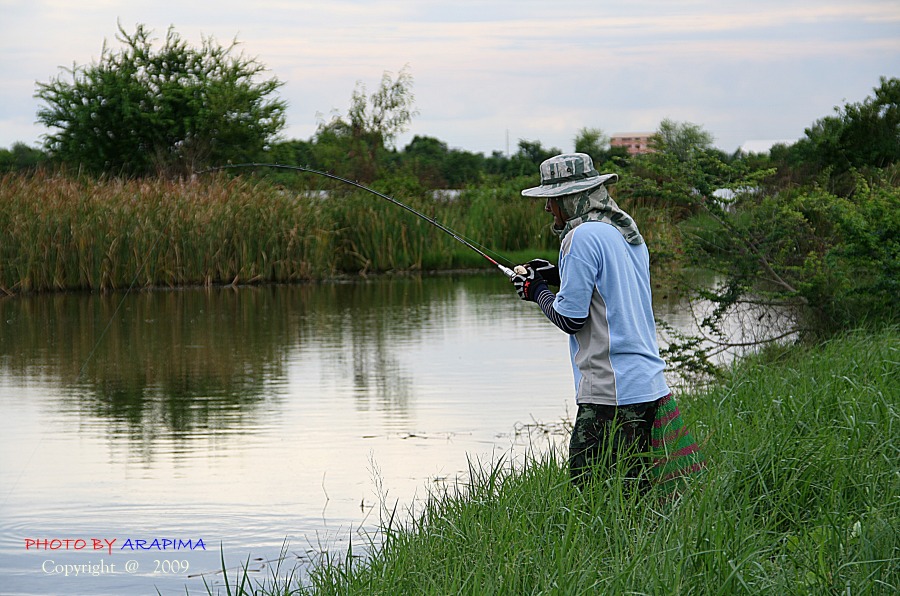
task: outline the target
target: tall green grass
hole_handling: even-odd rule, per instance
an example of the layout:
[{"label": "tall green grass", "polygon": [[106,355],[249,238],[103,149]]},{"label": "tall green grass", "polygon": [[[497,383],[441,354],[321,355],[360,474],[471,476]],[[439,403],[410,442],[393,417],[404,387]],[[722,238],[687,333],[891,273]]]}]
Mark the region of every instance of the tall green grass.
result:
[{"label": "tall green grass", "polygon": [[[195,181],[90,179],[42,171],[31,175],[8,174],[0,178],[0,294],[75,289],[105,290],[138,287],[227,284],[321,280],[338,275],[492,267],[487,260],[412,213],[370,194],[340,186],[329,187],[330,198],[321,198],[314,191],[321,187],[293,185],[290,189],[256,177],[205,176]],[[452,230],[508,266],[539,256],[553,256],[558,249],[558,240],[549,229],[550,219],[541,202],[522,198],[518,186],[508,183],[500,186],[472,188],[455,200],[436,199],[424,191],[404,190],[392,196]],[[667,231],[668,222],[650,210],[642,229],[653,251],[669,252]]]},{"label": "tall green grass", "polygon": [[269,593],[353,594],[896,594],[900,588],[900,418],[900,332],[852,333],[815,348],[788,348],[754,358],[736,366],[723,386],[680,398],[685,417],[703,444],[710,468],[674,500],[656,492],[642,499],[623,490],[623,478],[614,475],[593,490],[580,492],[569,484],[563,456],[551,449],[522,463],[488,462],[472,465],[469,477],[449,490],[434,492],[421,510],[408,516],[385,515],[382,529],[367,547],[370,556],[325,557],[312,572],[308,585],[279,586]]},{"label": "tall green grass", "polygon": [[333,232],[319,223],[319,213],[276,192],[238,180],[215,179],[210,184],[180,183],[161,180],[145,181],[89,180],[57,175],[38,174],[33,176],[9,175],[0,178],[0,287],[12,292],[75,289],[111,289],[131,286],[172,286],[198,284],[304,280],[329,273],[333,270]]},{"label": "tall green grass", "polygon": [[[79,289],[103,290],[139,286],[168,286],[318,280],[342,274],[480,267],[490,266],[485,259],[409,212],[371,194],[337,189],[326,199],[251,178],[206,177],[196,182],[95,180],[57,174],[39,173],[32,175],[9,174],[0,178],[0,291],[15,292]],[[454,201],[441,201],[418,195],[396,197],[494,253],[548,251],[547,217],[536,203],[493,189],[473,191]]]}]

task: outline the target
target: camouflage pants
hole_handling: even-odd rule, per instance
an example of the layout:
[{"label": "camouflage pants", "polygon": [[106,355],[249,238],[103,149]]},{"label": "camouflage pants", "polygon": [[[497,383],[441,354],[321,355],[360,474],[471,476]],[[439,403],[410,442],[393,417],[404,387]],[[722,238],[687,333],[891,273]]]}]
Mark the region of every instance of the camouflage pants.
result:
[{"label": "camouflage pants", "polygon": [[625,478],[636,479],[642,491],[649,487],[648,469],[650,461],[651,435],[660,400],[623,406],[588,404],[579,405],[570,441],[569,452],[569,467],[572,480],[578,486],[585,486],[599,473],[608,474],[619,462],[626,467]]}]

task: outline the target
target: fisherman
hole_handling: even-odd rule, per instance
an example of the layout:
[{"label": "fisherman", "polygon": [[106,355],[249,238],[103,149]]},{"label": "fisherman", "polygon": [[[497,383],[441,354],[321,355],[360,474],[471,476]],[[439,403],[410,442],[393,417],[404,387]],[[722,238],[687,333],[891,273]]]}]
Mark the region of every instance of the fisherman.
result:
[{"label": "fisherman", "polygon": [[[522,196],[547,200],[544,209],[553,215],[553,231],[562,239],[558,267],[540,258],[518,267],[512,280],[521,299],[536,302],[549,320],[570,336],[570,352],[575,380],[577,412],[570,440],[569,469],[574,484],[583,486],[594,477],[594,469],[611,470],[618,460],[627,460],[626,478],[640,478],[641,489],[649,487],[647,457],[651,450],[651,434],[661,404],[677,413],[663,373],[666,364],[659,354],[651,297],[648,249],[633,219],[610,197],[607,187],[618,181],[617,174],[598,174],[589,155],[576,153],[553,156],[540,164],[540,186],[523,190]],[[555,295],[547,285],[560,287]]]}]

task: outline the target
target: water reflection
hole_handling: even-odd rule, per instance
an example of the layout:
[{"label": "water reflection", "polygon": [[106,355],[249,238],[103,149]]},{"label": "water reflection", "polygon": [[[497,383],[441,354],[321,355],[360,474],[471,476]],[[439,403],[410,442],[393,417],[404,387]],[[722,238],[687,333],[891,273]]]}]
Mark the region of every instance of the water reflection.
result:
[{"label": "water reflection", "polygon": [[[496,291],[497,280],[468,276],[462,293],[458,277],[426,279],[414,277],[358,283],[138,292],[103,295],[63,294],[0,300],[0,370],[13,379],[45,378],[59,388],[58,410],[107,420],[109,434],[131,438],[143,450],[161,435],[182,441],[212,433],[251,432],[260,416],[284,397],[276,386],[284,383],[290,361],[319,363],[315,387],[350,384],[357,408],[374,408],[400,420],[408,416],[412,379],[397,358],[403,347],[420,344],[428,334],[441,334],[443,328],[459,321],[458,304],[470,292]],[[483,303],[470,314],[474,317],[490,316]]]},{"label": "water reflection", "polygon": [[267,398],[264,379],[282,374],[290,335],[284,311],[272,303],[281,299],[273,292],[195,291],[141,292],[124,295],[53,295],[0,302],[0,319],[4,322],[0,336],[0,364],[9,374],[26,378],[37,376],[51,379],[61,388],[59,408],[64,411],[79,412],[107,420],[112,434],[125,435],[139,442],[152,441],[162,434],[185,440],[200,431],[240,427],[253,415],[257,405]]}]

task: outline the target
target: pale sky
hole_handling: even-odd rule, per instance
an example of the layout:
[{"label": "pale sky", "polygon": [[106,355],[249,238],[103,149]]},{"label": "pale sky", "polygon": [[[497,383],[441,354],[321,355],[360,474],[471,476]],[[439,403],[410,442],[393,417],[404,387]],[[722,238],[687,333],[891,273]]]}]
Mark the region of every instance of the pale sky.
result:
[{"label": "pale sky", "polygon": [[33,97],[37,82],[47,82],[60,73],[60,66],[85,65],[99,59],[104,40],[116,50],[117,21],[130,33],[141,22],[162,39],[170,26],[193,45],[210,36],[225,46],[237,37],[244,52],[268,67],[269,73],[285,83],[278,95],[289,103],[284,139],[310,139],[320,118],[328,118],[334,109],[345,114],[357,80],[375,91],[385,71],[395,74],[407,64],[414,79],[415,106],[420,113],[396,143],[400,149],[415,135],[433,136],[453,147],[483,153],[515,151],[520,138],[570,151],[579,128],[601,128],[606,134],[654,131],[663,118],[699,124],[714,136],[716,145],[730,153],[749,140],[795,140],[816,120],[833,113],[833,107],[870,97],[881,76],[900,77],[900,2],[894,0],[629,1],[433,0],[206,1],[134,0],[0,0],[0,147],[7,148],[18,140],[35,146],[48,131],[35,123],[39,102]]}]

